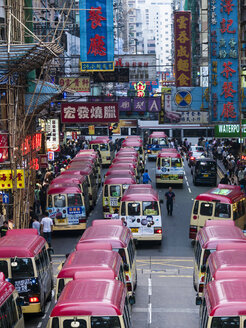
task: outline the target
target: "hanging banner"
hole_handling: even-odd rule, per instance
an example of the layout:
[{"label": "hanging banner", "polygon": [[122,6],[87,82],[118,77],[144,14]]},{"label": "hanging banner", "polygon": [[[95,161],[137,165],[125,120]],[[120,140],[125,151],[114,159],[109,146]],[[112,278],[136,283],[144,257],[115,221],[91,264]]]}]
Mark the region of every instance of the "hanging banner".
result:
[{"label": "hanging banner", "polygon": [[114,41],[113,18],[113,0],[99,0],[95,2],[94,0],[79,0],[80,26],[80,59],[81,71],[114,71]]},{"label": "hanging banner", "polygon": [[174,24],[175,46],[175,75],[176,87],[187,87],[191,86],[191,27],[191,12],[187,11],[174,11]]},{"label": "hanging banner", "polygon": [[239,82],[239,45],[238,41],[239,37],[238,30],[238,22],[240,18],[238,8],[238,0],[211,0],[209,3],[209,19],[208,23],[209,29],[209,75],[210,97],[210,110],[212,122],[237,122],[239,118],[239,103],[240,97]]},{"label": "hanging banner", "polygon": [[[14,171],[8,170],[0,170],[0,190],[7,189],[12,189],[13,187],[13,185]],[[25,180],[24,171],[23,169],[19,169],[16,171],[17,189],[21,189],[25,188]]]},{"label": "hanging banner", "polygon": [[47,122],[46,126],[47,140],[47,151],[55,152],[59,152],[60,151],[59,140],[59,119],[48,119]]}]

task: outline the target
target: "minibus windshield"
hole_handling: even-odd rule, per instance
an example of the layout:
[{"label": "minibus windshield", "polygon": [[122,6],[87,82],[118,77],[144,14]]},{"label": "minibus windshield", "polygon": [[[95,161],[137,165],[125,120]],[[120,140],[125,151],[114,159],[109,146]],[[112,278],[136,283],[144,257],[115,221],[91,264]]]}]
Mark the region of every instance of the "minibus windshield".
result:
[{"label": "minibus windshield", "polygon": [[114,328],[120,328],[120,322],[118,317],[114,316],[100,316],[96,317],[91,317],[91,328],[99,328],[97,327],[109,328],[113,327]]},{"label": "minibus windshield", "polygon": [[219,328],[226,327],[231,328],[229,327],[238,328],[240,327],[240,318],[238,317],[214,317],[212,320],[211,328]]},{"label": "minibus windshield", "polygon": [[68,194],[67,196],[68,202],[68,206],[80,206],[84,205],[82,203],[82,199],[80,194]]},{"label": "minibus windshield", "polygon": [[54,198],[54,207],[64,207],[66,206],[65,199],[65,195],[55,195]]},{"label": "minibus windshield", "polygon": [[159,144],[162,145],[166,145],[167,143],[165,138],[160,138],[159,140]]},{"label": "minibus windshield", "polygon": [[225,218],[229,218],[231,217],[231,213],[230,204],[216,203],[215,208],[215,217]]},{"label": "minibus windshield", "polygon": [[142,203],[143,211],[143,215],[159,215],[158,203],[155,201],[145,201]]},{"label": "minibus windshield", "polygon": [[34,277],[34,273],[33,266],[31,258],[11,258],[11,263],[12,277],[13,279],[18,278]]},{"label": "minibus windshield", "polygon": [[160,166],[165,167],[170,167],[170,158],[163,158],[162,161],[162,165]]},{"label": "minibus windshield", "polygon": [[140,210],[140,203],[128,203],[128,215],[131,216],[137,216],[141,215]]},{"label": "minibus windshield", "polygon": [[[82,319],[78,319],[77,318],[73,319],[65,319],[63,323],[63,328],[68,328],[75,327],[82,328],[86,328],[87,326],[86,320]],[[56,328],[55,324],[54,326],[53,324],[52,327]],[[58,322],[57,328],[59,327],[59,323]]]},{"label": "minibus windshield", "polygon": [[182,163],[180,158],[171,158],[171,166],[174,167],[182,167]]},{"label": "minibus windshield", "polygon": [[110,196],[113,197],[120,197],[121,195],[121,189],[120,185],[112,185],[114,186],[110,186]]},{"label": "minibus windshield", "polygon": [[100,150],[103,151],[108,151],[109,149],[109,148],[108,144],[101,144],[100,146]]}]

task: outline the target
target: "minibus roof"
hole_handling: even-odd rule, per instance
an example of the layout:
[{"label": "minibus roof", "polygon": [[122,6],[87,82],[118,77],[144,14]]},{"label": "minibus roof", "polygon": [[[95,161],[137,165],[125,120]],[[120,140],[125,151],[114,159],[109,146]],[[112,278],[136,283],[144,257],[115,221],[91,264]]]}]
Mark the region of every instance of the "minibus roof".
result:
[{"label": "minibus roof", "polygon": [[127,152],[131,153],[138,154],[138,151],[133,148],[127,147],[125,148],[121,148],[117,153],[117,154],[122,153],[129,153]]},{"label": "minibus roof", "polygon": [[89,242],[109,242],[112,244],[112,248],[115,249],[126,248],[129,242],[129,241],[132,237],[130,229],[124,226],[114,225],[98,225],[94,226],[91,226],[86,229],[78,243]]},{"label": "minibus roof", "polygon": [[214,280],[210,282],[205,286],[205,290],[204,294],[205,296],[208,313],[209,316],[217,317],[234,316],[246,316],[246,279],[229,279],[227,280]]},{"label": "minibus roof", "polygon": [[114,175],[116,175],[116,174],[121,176],[122,175],[126,175],[135,176],[135,171],[134,171],[130,169],[117,168],[117,170],[111,169],[108,170],[105,176],[106,177]]},{"label": "minibus roof", "polygon": [[128,148],[133,147],[142,147],[143,145],[143,141],[141,140],[125,140],[127,141],[123,141],[122,145],[123,149],[124,147],[126,148],[130,147]]},{"label": "minibus roof", "polygon": [[60,185],[54,184],[53,184],[49,186],[47,193],[48,195],[57,194],[81,194],[81,190],[78,186],[78,185],[73,184],[75,185],[70,184],[70,185],[63,186],[63,184],[58,184]]},{"label": "minibus roof", "polygon": [[[44,238],[38,235],[36,229],[14,229],[7,232],[6,236],[0,238],[0,258],[28,257],[33,257],[41,251],[44,246],[46,242]],[[29,230],[36,230],[35,234],[30,232]]]},{"label": "minibus roof", "polygon": [[130,163],[136,166],[137,164],[137,158],[133,157],[135,158],[131,157],[133,158],[119,156],[119,157],[114,158],[113,163],[112,161],[113,165],[115,163]]},{"label": "minibus roof", "polygon": [[210,190],[197,196],[196,200],[212,202],[219,202],[227,204],[231,204],[236,202],[245,197],[244,193],[241,190],[240,186],[226,185],[219,184],[218,187],[210,189]]},{"label": "minibus roof", "polygon": [[165,133],[160,131],[161,132],[157,131],[152,132],[149,136],[149,138],[163,137],[166,138],[167,136]]},{"label": "minibus roof", "polygon": [[86,167],[93,168],[95,164],[94,160],[90,160],[89,158],[84,160],[80,161],[82,160],[71,161],[68,165],[68,169],[71,168],[78,168],[82,167],[82,168]]},{"label": "minibus roof", "polygon": [[106,144],[110,142],[110,140],[106,138],[99,138],[92,140],[88,143],[91,144]]},{"label": "minibus roof", "polygon": [[[126,152],[119,151],[116,155],[116,157],[121,157],[119,156],[125,157],[129,156],[130,157],[136,157],[136,158],[138,157],[138,153],[133,152],[129,151],[131,152],[128,152],[124,151]],[[124,149],[128,149],[130,148],[126,148]]]},{"label": "minibus roof", "polygon": [[61,180],[61,179],[58,181],[56,181],[49,186],[49,188],[53,189],[62,188],[60,187],[64,188],[75,187],[79,187],[80,192],[81,194],[81,190],[77,183],[74,183],[73,181],[66,179],[68,180]]},{"label": "minibus roof", "polygon": [[125,192],[121,200],[122,202],[131,201],[159,201],[159,199],[157,191],[152,188],[146,188],[146,185],[144,184],[142,185],[138,185],[138,187],[136,188],[128,188]]},{"label": "minibus roof", "polygon": [[117,316],[123,314],[126,294],[125,286],[121,281],[115,280],[87,279],[77,279],[79,280],[74,280],[67,283],[62,292],[57,303],[51,313],[51,317],[60,317],[94,316]]},{"label": "minibus roof", "polygon": [[108,176],[107,176],[104,182],[104,185],[112,185],[123,184],[121,185],[128,184],[136,184],[136,180],[135,179],[132,175],[128,174],[124,175],[113,174]]},{"label": "minibus roof", "polygon": [[246,250],[246,243],[242,242],[243,243],[237,242],[239,243],[227,242],[229,243],[218,244],[216,248],[216,251],[225,250],[237,249]]},{"label": "minibus roof", "polygon": [[134,163],[130,163],[117,161],[117,163],[114,163],[110,165],[109,169],[119,167],[123,168],[124,167],[129,167],[134,169],[136,166],[136,164]]},{"label": "minibus roof", "polygon": [[96,157],[88,155],[89,154],[85,154],[85,156],[81,156],[75,157],[71,160],[69,164],[76,162],[84,162],[82,163],[86,162],[94,164],[96,160]]},{"label": "minibus roof", "polygon": [[[108,242],[92,242],[94,243],[87,242],[89,243],[83,242],[85,243],[77,243],[76,248],[77,252],[79,250],[89,250],[93,249],[94,250],[98,249],[98,250],[102,249],[103,250],[111,250],[112,252],[112,245]],[[99,220],[94,220],[93,222],[97,221],[101,221]]]},{"label": "minibus roof", "polygon": [[164,158],[168,157],[173,158],[181,158],[181,155],[180,154],[176,152],[177,153],[173,152],[161,152],[158,154],[158,158]]},{"label": "minibus roof", "polygon": [[170,153],[168,152],[172,153],[175,152],[173,153],[178,153],[178,151],[174,148],[163,148],[161,151],[161,153]]},{"label": "minibus roof", "polygon": [[[69,255],[64,264],[62,268],[58,274],[57,278],[64,278],[73,277],[74,273],[78,271],[84,271],[88,272],[93,271],[100,271],[102,272],[106,270],[110,270],[114,272],[115,276],[117,276],[119,271],[122,260],[120,256],[117,252],[111,250],[97,249],[89,249],[85,250],[81,250],[75,251]],[[89,278],[89,273],[87,277]]]},{"label": "minibus roof", "polygon": [[[228,278],[227,271],[229,274],[229,278],[234,277],[235,277],[237,271],[238,272],[243,271],[246,279],[246,250],[241,250],[237,249],[237,250],[233,249],[235,250],[225,250],[213,252],[209,257],[208,259],[208,263],[210,270],[211,276],[214,277],[216,273],[221,272],[220,277],[223,279]],[[218,275],[217,278],[215,279],[218,279]]]},{"label": "minibus roof", "polygon": [[112,225],[123,226],[123,224],[122,220],[116,219],[97,219],[92,221],[92,226],[105,225]]},{"label": "minibus roof", "polygon": [[235,222],[232,220],[225,219],[222,219],[218,220],[208,220],[206,221],[204,226],[206,227],[209,226],[235,226]]},{"label": "minibus roof", "polygon": [[197,239],[198,239],[202,248],[207,249],[216,249],[216,247],[219,243],[232,242],[245,242],[246,244],[246,237],[243,233],[242,230],[237,227],[227,226],[223,225],[225,226],[212,226],[204,227],[200,229],[197,235]]},{"label": "minibus roof", "polygon": [[82,175],[71,175],[67,174],[65,175],[61,175],[56,177],[56,178],[52,180],[50,184],[52,185],[58,182],[61,183],[63,180],[66,184],[67,181],[71,181],[71,183],[76,184],[82,184],[85,180],[86,182],[86,177]]},{"label": "minibus roof", "polygon": [[82,166],[78,168],[76,167],[71,167],[66,171],[68,172],[72,172],[72,171],[76,172],[80,172],[81,175],[90,175],[93,171],[91,167],[87,166]]},{"label": "minibus roof", "polygon": [[0,284],[0,306],[6,301],[9,296],[13,293],[15,289],[13,285],[10,283],[6,281],[1,281]]},{"label": "minibus roof", "polygon": [[97,154],[97,152],[93,149],[81,149],[77,154],[76,156],[82,153],[82,154],[85,153]]}]

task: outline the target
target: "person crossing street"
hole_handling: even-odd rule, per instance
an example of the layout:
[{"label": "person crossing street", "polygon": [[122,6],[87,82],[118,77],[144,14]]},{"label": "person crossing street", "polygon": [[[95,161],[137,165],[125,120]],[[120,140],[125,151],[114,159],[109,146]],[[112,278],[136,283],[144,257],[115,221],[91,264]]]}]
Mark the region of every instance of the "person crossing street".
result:
[{"label": "person crossing street", "polygon": [[167,191],[165,194],[166,200],[166,204],[168,215],[172,216],[173,208],[173,203],[175,200],[175,195],[173,191],[172,192],[172,187],[169,187],[168,193]]}]

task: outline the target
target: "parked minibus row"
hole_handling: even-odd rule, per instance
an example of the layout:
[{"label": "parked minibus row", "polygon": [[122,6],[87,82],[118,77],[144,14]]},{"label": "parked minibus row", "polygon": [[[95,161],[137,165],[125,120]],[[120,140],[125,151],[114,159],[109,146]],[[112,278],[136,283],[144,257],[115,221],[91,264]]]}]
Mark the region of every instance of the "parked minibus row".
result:
[{"label": "parked minibus row", "polygon": [[200,328],[218,328],[222,327],[231,328],[246,328],[246,238],[241,229],[237,228],[232,220],[212,220],[206,222],[204,227],[200,229],[197,235],[194,249],[195,253],[195,258],[193,278],[194,287],[197,293],[196,304],[200,306]]},{"label": "parked minibus row", "polygon": [[238,226],[241,230],[246,231],[246,198],[244,193],[239,186],[219,184],[217,187],[213,188],[206,192],[199,195],[195,198],[191,214],[190,222],[189,237],[192,241],[194,241],[198,232],[200,228],[202,228],[207,220],[227,220],[234,221],[236,226]]},{"label": "parked minibus row", "polygon": [[75,248],[75,251],[70,254],[63,265],[61,270],[58,274],[56,287],[55,298],[57,302],[51,313],[47,328],[80,327],[94,327],[107,328],[111,327],[124,328],[131,328],[131,307],[135,302],[135,290],[137,286],[136,254],[132,236],[130,229],[124,226],[122,220],[110,220],[94,220],[91,226],[86,229]]},{"label": "parked minibus row", "polygon": [[84,230],[86,227],[87,219],[90,212],[96,204],[97,198],[97,193],[102,181],[101,180],[101,160],[98,152],[92,149],[82,150],[71,160],[69,164],[63,172],[51,182],[47,192],[47,208],[49,215],[53,220],[54,226],[53,230]]}]

